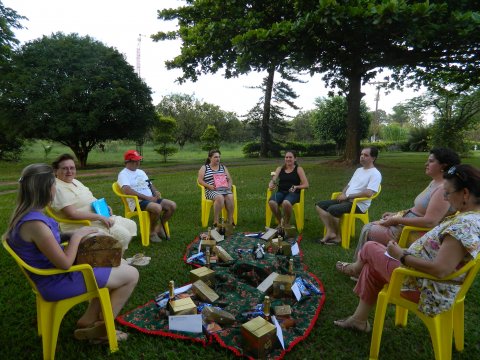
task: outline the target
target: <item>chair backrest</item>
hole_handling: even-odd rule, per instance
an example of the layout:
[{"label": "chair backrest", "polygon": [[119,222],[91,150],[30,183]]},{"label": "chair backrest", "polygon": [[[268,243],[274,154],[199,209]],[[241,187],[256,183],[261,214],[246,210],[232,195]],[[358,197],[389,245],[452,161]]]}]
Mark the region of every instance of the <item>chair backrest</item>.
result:
[{"label": "chair backrest", "polygon": [[[137,196],[124,194],[118,183],[116,181],[112,183],[112,189],[115,194],[120,198],[124,206],[125,213],[125,217],[129,218],[133,215],[137,213],[137,208],[139,211],[140,207],[140,204]],[[127,199],[131,199],[135,202],[135,206],[134,210],[131,210],[130,205]]]},{"label": "chair backrest", "polygon": [[86,219],[82,220],[78,220],[70,219],[63,217],[59,216],[50,206],[46,206],[44,210],[47,216],[51,217],[52,218],[59,223],[63,223],[76,224],[89,226],[91,225],[91,221]]},{"label": "chair backrest", "polygon": [[457,273],[463,273],[468,272],[464,280],[460,290],[455,299],[460,299],[464,297],[472,285],[474,280],[480,269],[480,254],[478,254],[476,258],[471,260],[466,264],[456,273],[451,275],[451,278],[454,279]]},{"label": "chair backrest", "polygon": [[205,197],[205,187],[201,185],[198,181],[198,178],[197,180],[197,185],[201,190],[201,199],[204,199]]}]

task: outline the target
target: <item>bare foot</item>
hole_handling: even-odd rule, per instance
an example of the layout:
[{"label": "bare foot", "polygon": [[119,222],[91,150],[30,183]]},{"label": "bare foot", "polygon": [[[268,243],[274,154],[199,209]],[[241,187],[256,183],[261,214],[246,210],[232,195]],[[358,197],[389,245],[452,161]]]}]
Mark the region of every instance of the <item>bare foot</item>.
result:
[{"label": "bare foot", "polygon": [[358,277],[361,271],[361,269],[359,269],[359,264],[355,263],[350,263],[338,261],[336,264],[336,269],[340,272],[350,277]]},{"label": "bare foot", "polygon": [[363,321],[355,319],[352,316],[348,317],[349,318],[334,321],[334,324],[342,328],[351,329],[357,330],[363,332],[368,333],[371,331],[371,327],[369,322],[368,321]]}]

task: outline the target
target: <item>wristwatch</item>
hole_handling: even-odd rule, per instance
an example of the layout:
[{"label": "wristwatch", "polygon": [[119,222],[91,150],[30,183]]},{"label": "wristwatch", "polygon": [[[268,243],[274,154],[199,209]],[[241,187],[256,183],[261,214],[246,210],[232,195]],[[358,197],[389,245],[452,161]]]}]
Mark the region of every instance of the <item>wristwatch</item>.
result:
[{"label": "wristwatch", "polygon": [[411,253],[407,251],[404,251],[402,255],[399,260],[400,260],[401,264],[406,266],[405,261],[406,256],[411,255]]}]

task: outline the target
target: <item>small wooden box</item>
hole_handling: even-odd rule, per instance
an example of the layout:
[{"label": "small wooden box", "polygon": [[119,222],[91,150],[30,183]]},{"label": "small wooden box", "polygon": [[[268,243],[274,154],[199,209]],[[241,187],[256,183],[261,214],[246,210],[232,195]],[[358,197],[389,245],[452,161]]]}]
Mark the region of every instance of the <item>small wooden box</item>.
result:
[{"label": "small wooden box", "polygon": [[266,231],[261,237],[262,240],[268,241],[275,237],[277,235],[277,231],[276,229],[268,228],[267,227]]},{"label": "small wooden box", "polygon": [[268,354],[272,351],[276,343],[276,327],[272,324],[261,317],[257,317],[242,325],[241,332],[243,340],[243,352],[259,359],[265,359]]},{"label": "small wooden box", "polygon": [[204,266],[190,271],[190,279],[192,283],[196,282],[197,280],[201,280],[210,287],[214,287],[215,283],[215,272],[212,270]]},{"label": "small wooden box", "polygon": [[263,292],[264,293],[268,293],[268,291],[272,288],[273,284],[273,282],[279,274],[275,272],[272,272],[266,279],[262,281],[262,282],[257,288],[258,290]]},{"label": "small wooden box", "polygon": [[284,228],[285,234],[285,238],[290,239],[295,238],[298,236],[298,232],[295,226],[292,225],[289,227]]},{"label": "small wooden box", "polygon": [[273,295],[275,298],[288,297],[292,297],[293,295],[291,288],[294,282],[295,278],[295,276],[291,275],[279,275],[274,279],[273,284]]},{"label": "small wooden box", "polygon": [[230,254],[224,249],[220,246],[216,246],[215,248],[215,252],[218,257],[221,261],[226,262],[232,261],[234,260]]},{"label": "small wooden box", "polygon": [[216,230],[214,229],[210,231],[211,239],[216,241],[216,243],[220,242],[224,240],[224,236],[220,235],[220,233]]},{"label": "small wooden box", "polygon": [[291,315],[291,306],[289,305],[281,305],[279,306],[275,306],[273,310],[274,310],[274,314],[277,316],[280,316]]},{"label": "small wooden box", "polygon": [[192,289],[195,295],[200,299],[205,302],[212,303],[218,299],[219,295],[211,288],[204,282],[202,280],[198,280],[192,284]]},{"label": "small wooden box", "polygon": [[205,251],[208,246],[210,248],[210,252],[212,253],[214,248],[216,245],[216,241],[214,240],[201,240],[201,241],[200,245],[201,251]]},{"label": "small wooden box", "polygon": [[278,244],[279,249],[278,253],[287,256],[291,256],[291,245],[289,242],[283,241]]},{"label": "small wooden box", "polygon": [[170,315],[193,315],[197,314],[197,308],[196,306],[190,297],[179,299],[177,300],[169,301],[168,305],[168,309],[170,313]]}]

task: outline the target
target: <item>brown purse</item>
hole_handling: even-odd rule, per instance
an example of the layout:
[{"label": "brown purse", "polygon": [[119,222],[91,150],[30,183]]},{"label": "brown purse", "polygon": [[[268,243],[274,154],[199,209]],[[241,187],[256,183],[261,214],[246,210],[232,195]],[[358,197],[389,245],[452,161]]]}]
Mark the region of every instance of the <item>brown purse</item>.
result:
[{"label": "brown purse", "polygon": [[120,265],[122,256],[122,247],[119,241],[112,237],[112,236],[100,233],[95,233],[86,236],[81,240],[76,257],[76,264],[89,264],[93,267],[116,267]]}]

